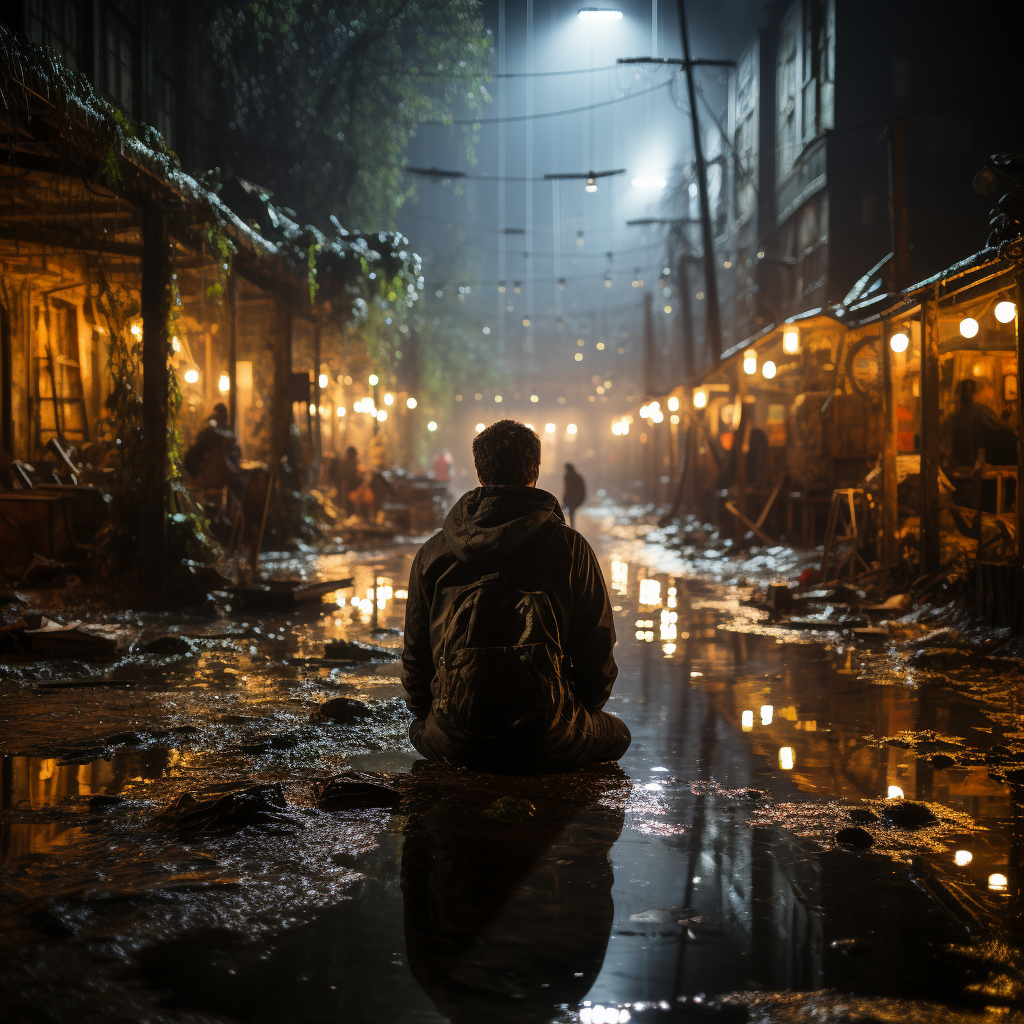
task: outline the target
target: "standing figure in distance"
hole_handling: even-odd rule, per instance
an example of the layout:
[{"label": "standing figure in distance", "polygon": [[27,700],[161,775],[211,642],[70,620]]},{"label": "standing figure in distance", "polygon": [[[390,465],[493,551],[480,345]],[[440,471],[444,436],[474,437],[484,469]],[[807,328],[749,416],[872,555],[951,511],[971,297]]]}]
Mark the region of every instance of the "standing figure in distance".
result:
[{"label": "standing figure in distance", "polygon": [[574,518],[576,509],[584,503],[586,496],[586,488],[584,479],[575,469],[572,463],[565,463],[563,504],[568,512],[569,524],[571,528],[575,528]]}]

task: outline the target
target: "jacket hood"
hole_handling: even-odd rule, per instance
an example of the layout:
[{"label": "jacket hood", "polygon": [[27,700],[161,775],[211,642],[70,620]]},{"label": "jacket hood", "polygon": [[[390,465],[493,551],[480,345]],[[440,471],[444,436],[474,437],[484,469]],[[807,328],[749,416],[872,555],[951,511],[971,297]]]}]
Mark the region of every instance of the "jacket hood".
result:
[{"label": "jacket hood", "polygon": [[553,519],[565,523],[558,500],[550,493],[534,487],[522,486],[483,486],[464,494],[448,513],[443,528],[443,534],[451,550],[460,561],[486,565],[506,559],[527,546],[546,523]]}]

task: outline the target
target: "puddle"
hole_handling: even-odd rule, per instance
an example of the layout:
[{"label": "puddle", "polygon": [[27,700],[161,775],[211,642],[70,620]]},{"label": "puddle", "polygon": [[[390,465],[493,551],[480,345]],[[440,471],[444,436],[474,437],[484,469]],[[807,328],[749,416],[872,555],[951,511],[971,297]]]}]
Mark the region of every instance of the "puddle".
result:
[{"label": "puddle", "polygon": [[[241,1021],[559,1021],[686,1019],[726,992],[768,1019],[850,1020],[853,1012],[889,1019],[1001,1019],[1021,1008],[1016,945],[1004,942],[1019,908],[1020,819],[1012,788],[989,772],[1017,742],[1013,695],[989,676],[980,697],[966,678],[925,668],[891,647],[853,647],[840,636],[784,635],[743,604],[746,576],[803,563],[784,552],[765,552],[740,565],[722,556],[696,561],[660,545],[665,536],[593,516],[584,526],[602,559],[615,610],[620,676],[608,708],[628,722],[634,742],[621,764],[627,788],[532,795],[534,810],[509,821],[485,813],[496,784],[462,772],[399,812],[316,812],[308,799],[309,782],[342,769],[409,773],[414,764],[397,665],[342,667],[321,663],[326,640],[357,639],[399,649],[411,547],[344,555],[284,557],[267,566],[275,577],[356,578],[329,612],[259,618],[234,614],[210,626],[142,622],[148,634],[190,638],[103,671],[47,666],[33,680],[7,667],[0,674],[3,709],[0,903],[9,929],[0,942],[0,978],[17,1014],[85,1012],[78,978],[95,978],[103,1018],[191,1020],[210,1013]],[[232,834],[174,836],[159,827],[158,812],[184,792],[241,781],[282,783],[290,804],[288,830],[250,826]],[[366,702],[372,715],[351,724],[311,724],[311,710],[339,694]],[[884,810],[897,795],[930,806],[934,820],[914,830],[885,824]],[[860,824],[872,845],[860,852],[836,841],[855,807],[883,817]],[[89,811],[96,797],[126,797],[126,803]],[[67,689],[37,686],[41,679],[79,681]],[[850,994],[848,1006],[820,995],[826,989]],[[138,677],[145,687],[100,685]]]}]

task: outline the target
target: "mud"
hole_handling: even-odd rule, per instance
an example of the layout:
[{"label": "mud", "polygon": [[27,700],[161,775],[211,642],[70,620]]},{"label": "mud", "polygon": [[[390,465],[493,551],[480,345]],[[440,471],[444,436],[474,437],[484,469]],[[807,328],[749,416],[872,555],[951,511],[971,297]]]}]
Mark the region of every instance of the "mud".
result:
[{"label": "mud", "polygon": [[[102,612],[49,593],[47,616],[117,625],[133,634],[128,648],[106,663],[9,657],[0,668],[0,998],[7,1020],[308,1021],[342,1017],[356,1021],[1004,1021],[1024,1016],[1019,926],[1024,674],[1014,660],[977,653],[896,611],[873,636],[853,634],[834,607],[800,632],[782,627],[753,598],[773,578],[798,574],[811,557],[779,548],[717,553],[609,506],[581,519],[601,558],[615,607],[620,675],[609,709],[627,721],[635,741],[620,765],[547,778],[490,776],[423,763],[411,747],[397,663],[411,543],[341,555],[306,552],[266,562],[278,578],[356,579],[317,609],[267,616],[223,608],[216,619],[143,611]],[[348,658],[373,646],[369,661]]]}]

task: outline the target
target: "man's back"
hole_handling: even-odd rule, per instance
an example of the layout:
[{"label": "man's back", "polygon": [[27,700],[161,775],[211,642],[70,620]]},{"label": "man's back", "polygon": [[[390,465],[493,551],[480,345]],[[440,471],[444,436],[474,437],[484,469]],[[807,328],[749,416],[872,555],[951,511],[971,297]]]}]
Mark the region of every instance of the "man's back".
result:
[{"label": "man's back", "polygon": [[[457,762],[500,764],[544,762],[560,757],[571,767],[572,734],[579,722],[599,713],[611,692],[617,672],[613,655],[615,639],[612,613],[600,567],[591,548],[579,534],[565,526],[556,497],[533,486],[485,486],[465,494],[448,515],[442,532],[423,545],[414,562],[410,582],[403,661],[408,703],[417,719],[425,722],[445,748],[441,756]],[[466,631],[457,605],[479,580],[492,579],[514,595],[540,594],[538,608],[549,604],[561,660],[559,677],[565,692],[550,694],[550,719],[509,733],[508,742],[475,732],[454,716],[439,678],[445,674],[441,663],[446,646],[463,638],[444,635],[446,630]],[[469,680],[469,687],[494,700],[499,672],[491,670]],[[524,690],[537,673],[527,665],[520,674]],[[507,699],[510,717],[517,702]],[[542,617],[544,613],[531,611],[529,616]]]}]

